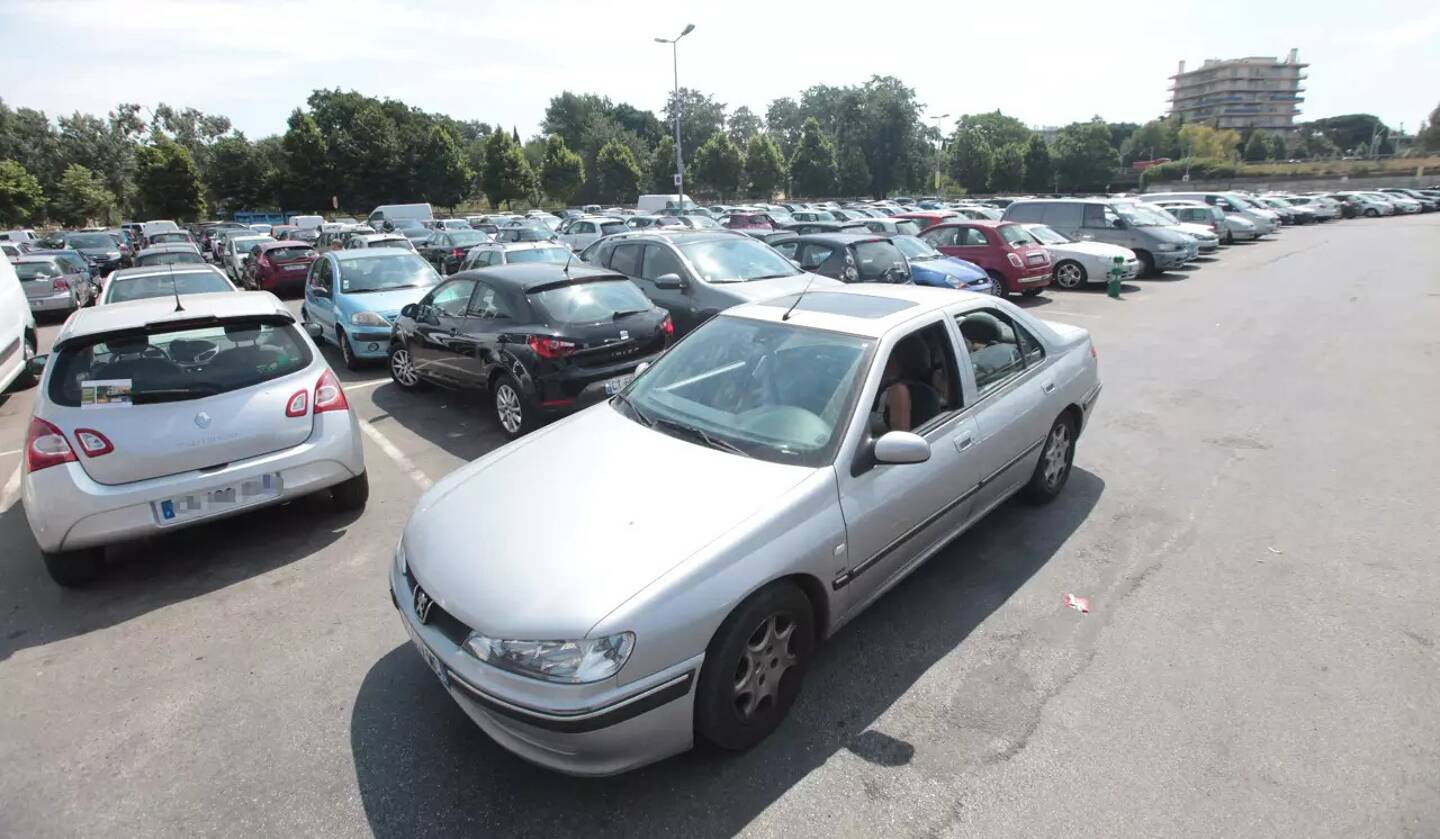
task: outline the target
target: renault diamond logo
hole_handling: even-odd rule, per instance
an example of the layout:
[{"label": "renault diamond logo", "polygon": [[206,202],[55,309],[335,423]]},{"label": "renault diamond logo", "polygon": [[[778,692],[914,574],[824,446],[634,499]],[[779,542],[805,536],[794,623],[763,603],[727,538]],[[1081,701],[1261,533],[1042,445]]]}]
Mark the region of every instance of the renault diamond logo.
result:
[{"label": "renault diamond logo", "polygon": [[208,428],[212,421],[211,415],[203,411],[195,416],[194,421],[197,426],[202,429]]},{"label": "renault diamond logo", "polygon": [[428,624],[430,620],[433,601],[424,590],[417,586],[415,590],[414,607],[419,621],[423,624]]},{"label": "renault diamond logo", "polygon": [[619,331],[619,336],[621,340],[629,340],[630,336],[628,331],[623,329]]}]

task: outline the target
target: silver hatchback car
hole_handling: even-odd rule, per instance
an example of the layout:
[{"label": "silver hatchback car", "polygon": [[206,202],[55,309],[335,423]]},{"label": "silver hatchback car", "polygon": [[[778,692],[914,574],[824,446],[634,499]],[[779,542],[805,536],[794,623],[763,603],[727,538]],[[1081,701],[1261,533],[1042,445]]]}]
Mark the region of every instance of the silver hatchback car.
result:
[{"label": "silver hatchback car", "polygon": [[[745,749],[775,730],[795,700],[815,647],[956,536],[1015,492],[1044,503],[1066,485],[1076,442],[1102,390],[1090,335],[1081,328],[1042,321],[995,297],[917,286],[853,285],[726,309],[670,349],[617,396],[493,452],[444,478],[421,498],[398,543],[390,581],[393,602],[419,653],[457,703],[499,744],[541,766],[583,776],[622,772],[688,749],[696,735],[723,749]],[[560,516],[523,488],[548,477],[563,481],[566,502]]]},{"label": "silver hatchback car", "polygon": [[83,310],[71,317],[57,335],[52,353],[32,360],[33,367],[44,367],[25,446],[21,486],[26,516],[51,576],[63,586],[87,584],[101,571],[105,544],[162,532],[288,500],[303,494],[329,488],[339,508],[363,507],[369,494],[359,429],[340,384],[318,350],[280,302],[271,294],[239,294],[232,291],[181,296],[183,311],[174,297],[144,299]]}]

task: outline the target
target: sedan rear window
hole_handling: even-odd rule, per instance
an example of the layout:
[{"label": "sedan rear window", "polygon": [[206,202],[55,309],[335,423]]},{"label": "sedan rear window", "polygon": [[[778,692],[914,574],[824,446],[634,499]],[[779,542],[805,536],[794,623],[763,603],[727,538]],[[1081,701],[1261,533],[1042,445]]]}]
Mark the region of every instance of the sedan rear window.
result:
[{"label": "sedan rear window", "polygon": [[554,247],[556,248],[540,248],[512,251],[508,253],[506,258],[509,263],[537,262],[545,262],[557,264],[565,264],[574,255],[566,248]]},{"label": "sedan rear window", "polygon": [[622,221],[615,221],[613,222],[602,222],[600,225],[602,235],[610,235],[627,231],[626,224]]},{"label": "sedan rear window", "polygon": [[136,267],[142,267],[171,264],[204,264],[204,259],[200,254],[186,251],[175,251],[141,255],[135,259]]},{"label": "sedan rear window", "polygon": [[69,248],[113,249],[115,242],[105,233],[80,233],[68,235],[65,239],[65,243]]},{"label": "sedan rear window", "polygon": [[181,401],[206,397],[250,387],[303,370],[313,361],[310,349],[293,325],[246,319],[189,328],[149,330],[97,336],[77,344],[68,344],[58,353],[49,386],[49,397],[59,405],[78,408],[84,400],[94,400],[100,386],[128,391],[131,404],[142,404]]},{"label": "sedan rear window", "polygon": [[14,265],[17,274],[21,281],[40,280],[52,279],[62,276],[63,272],[55,262],[27,262]]},{"label": "sedan rear window", "polygon": [[530,299],[548,314],[551,320],[568,324],[580,324],[612,321],[623,315],[648,311],[653,305],[639,288],[627,279],[614,278],[568,285],[532,293]]},{"label": "sedan rear window", "polygon": [[282,248],[276,248],[265,252],[266,257],[272,261],[285,261],[296,260],[306,258],[313,258],[317,255],[314,249],[307,247],[286,247]]},{"label": "sedan rear window", "polygon": [[112,303],[182,294],[234,291],[234,287],[218,273],[208,270],[203,272],[166,273],[132,277],[112,277],[106,288],[106,302]]}]

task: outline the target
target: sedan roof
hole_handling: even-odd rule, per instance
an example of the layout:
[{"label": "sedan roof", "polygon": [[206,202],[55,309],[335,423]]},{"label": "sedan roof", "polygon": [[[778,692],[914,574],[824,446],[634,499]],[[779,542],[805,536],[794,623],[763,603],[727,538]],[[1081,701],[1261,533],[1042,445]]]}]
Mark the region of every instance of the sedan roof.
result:
[{"label": "sedan roof", "polygon": [[945,288],[892,284],[856,284],[812,290],[800,296],[798,303],[794,294],[759,302],[742,304],[726,310],[719,315],[782,323],[789,304],[797,303],[787,322],[797,325],[873,338],[882,336],[898,325],[960,303],[976,306],[994,305],[994,296]]},{"label": "sedan roof", "polygon": [[457,276],[473,274],[497,285],[503,285],[522,291],[538,286],[583,281],[600,278],[626,279],[621,275],[613,271],[597,268],[581,261],[577,258],[568,267],[564,264],[536,262],[512,263],[464,272]]},{"label": "sedan roof", "polygon": [[174,298],[150,298],[78,310],[63,324],[54,344],[59,349],[66,343],[88,336],[176,321],[191,321],[211,318],[222,319],[252,316],[282,316],[293,323],[293,317],[277,297],[267,292],[239,294],[232,292],[181,295],[183,311],[176,311]]},{"label": "sedan roof", "polygon": [[855,233],[842,231],[797,235],[796,241],[834,246],[845,246],[869,242],[888,241],[888,237],[867,232],[863,233]]}]

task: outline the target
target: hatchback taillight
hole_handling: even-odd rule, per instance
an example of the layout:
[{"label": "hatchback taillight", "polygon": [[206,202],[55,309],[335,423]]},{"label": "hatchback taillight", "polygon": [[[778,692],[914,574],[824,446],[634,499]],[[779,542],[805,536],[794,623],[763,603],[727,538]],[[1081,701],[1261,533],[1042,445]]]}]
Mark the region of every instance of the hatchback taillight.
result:
[{"label": "hatchback taillight", "polygon": [[298,417],[305,416],[308,411],[308,391],[304,390],[300,390],[293,394],[287,402],[286,413],[286,417]]},{"label": "hatchback taillight", "polygon": [[662,321],[660,325],[660,329],[666,336],[674,336],[674,331],[673,320],[669,314],[667,314]]},{"label": "hatchback taillight", "polygon": [[45,468],[77,460],[75,453],[66,439],[56,426],[38,417],[32,417],[27,436],[25,450],[27,471],[32,473]]},{"label": "hatchback taillight", "polygon": [[52,289],[55,291],[68,291],[70,288],[68,281],[63,278],[57,278],[52,281]]},{"label": "hatchback taillight", "polygon": [[535,353],[543,358],[552,359],[568,356],[574,353],[577,345],[571,342],[548,337],[531,335],[527,340],[527,344]]},{"label": "hatchback taillight", "polygon": [[96,430],[88,428],[77,428],[74,433],[82,451],[89,457],[98,457],[114,451],[114,445],[104,434]]},{"label": "hatchback taillight", "polygon": [[1024,268],[1024,263],[1018,254],[1009,251],[1007,254],[1008,261],[1016,268]]},{"label": "hatchback taillight", "polygon": [[456,248],[451,251],[451,256],[455,258],[459,258],[464,256],[465,252],[463,248]]},{"label": "hatchback taillight", "polygon": [[317,383],[314,393],[314,413],[318,415],[325,412],[347,410],[349,409],[348,401],[333,371],[327,369]]}]

